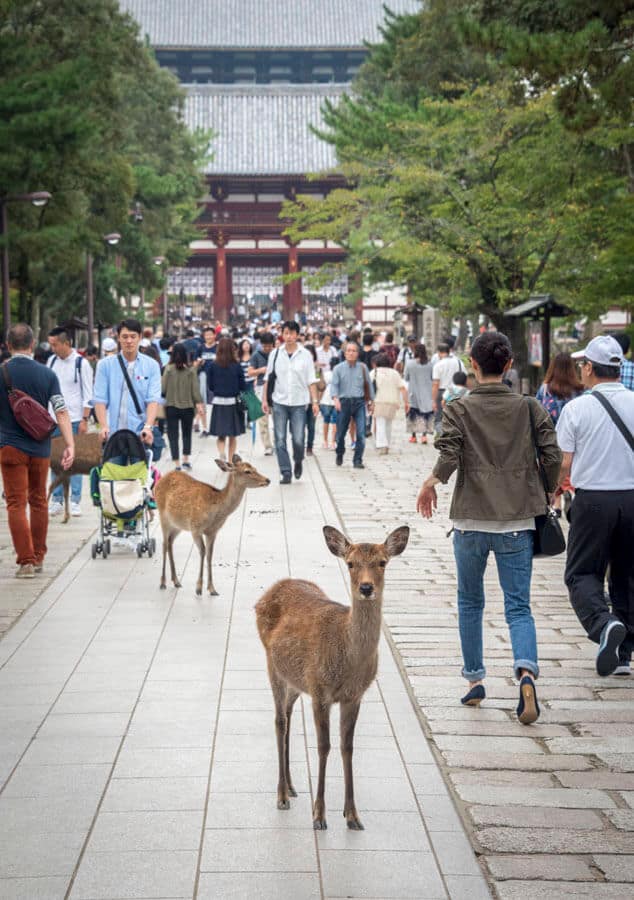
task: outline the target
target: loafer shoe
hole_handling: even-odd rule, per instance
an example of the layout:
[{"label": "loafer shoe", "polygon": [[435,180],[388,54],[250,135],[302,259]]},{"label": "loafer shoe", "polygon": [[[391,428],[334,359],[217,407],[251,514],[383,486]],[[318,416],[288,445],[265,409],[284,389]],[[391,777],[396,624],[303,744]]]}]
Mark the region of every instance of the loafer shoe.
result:
[{"label": "loafer shoe", "polygon": [[290,474],[287,474],[282,476],[279,483],[282,485],[287,485],[291,483],[292,479]]},{"label": "loafer shoe", "polygon": [[528,676],[524,676],[520,682],[520,691],[519,702],[516,710],[518,719],[522,724],[527,725],[534,723],[540,717],[540,710],[538,702],[534,680]]},{"label": "loafer shoe", "polygon": [[613,673],[619,664],[619,657],[618,652],[620,645],[626,637],[627,631],[623,623],[616,619],[612,619],[607,623],[602,632],[599,647],[596,658],[596,668],[598,675],[604,677]]},{"label": "loafer shoe", "polygon": [[302,475],[303,471],[303,469],[302,462],[295,462],[294,467],[294,476],[296,479],[300,479]]},{"label": "loafer shoe", "polygon": [[481,702],[485,699],[486,695],[484,686],[482,684],[473,686],[465,696],[461,698],[461,704],[468,706],[479,706]]},{"label": "loafer shoe", "polygon": [[338,454],[336,456],[336,464],[337,466],[341,466],[343,463],[343,456]]},{"label": "loafer shoe", "polygon": [[364,469],[365,467],[365,465],[361,462],[357,462],[353,463],[353,468],[358,469]]}]

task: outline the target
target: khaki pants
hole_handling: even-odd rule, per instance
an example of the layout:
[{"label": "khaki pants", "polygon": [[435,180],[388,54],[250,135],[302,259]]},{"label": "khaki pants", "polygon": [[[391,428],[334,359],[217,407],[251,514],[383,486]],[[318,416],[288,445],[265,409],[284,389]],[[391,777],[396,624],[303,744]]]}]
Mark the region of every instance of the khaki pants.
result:
[{"label": "khaki pants", "polygon": [[[272,449],[272,442],[270,432],[269,419],[269,415],[265,414],[258,420],[258,428],[265,450]],[[255,389],[256,395],[261,402],[264,396],[264,385],[256,385]]]}]

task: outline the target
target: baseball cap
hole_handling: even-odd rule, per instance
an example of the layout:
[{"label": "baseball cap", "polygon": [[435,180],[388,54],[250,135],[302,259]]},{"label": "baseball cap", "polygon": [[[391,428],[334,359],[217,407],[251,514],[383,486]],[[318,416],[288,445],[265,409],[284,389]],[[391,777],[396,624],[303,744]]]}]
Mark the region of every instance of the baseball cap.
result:
[{"label": "baseball cap", "polygon": [[415,335],[409,335],[407,339],[408,342],[415,343],[417,342],[417,339]]},{"label": "baseball cap", "polygon": [[585,349],[576,352],[571,354],[573,359],[586,359],[599,365],[612,366],[620,366],[624,358],[622,349],[617,341],[611,335],[601,335],[591,340]]},{"label": "baseball cap", "polygon": [[101,349],[102,347],[102,352],[111,352],[117,350],[117,345],[116,341],[112,338],[105,338],[102,342]]}]

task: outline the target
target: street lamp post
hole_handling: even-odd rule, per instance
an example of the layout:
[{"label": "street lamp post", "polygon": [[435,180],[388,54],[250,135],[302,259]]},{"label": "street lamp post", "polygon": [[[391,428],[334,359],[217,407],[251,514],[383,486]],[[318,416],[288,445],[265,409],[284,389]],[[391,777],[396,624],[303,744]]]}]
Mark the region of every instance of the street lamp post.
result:
[{"label": "street lamp post", "polygon": [[[89,251],[86,257],[86,279],[87,313],[88,341],[89,345],[93,341],[94,321],[94,299],[93,256]],[[121,238],[119,233],[114,232],[103,236],[103,240],[110,246],[114,246],[118,244]]]},{"label": "street lamp post", "polygon": [[[167,336],[169,330],[168,323],[168,293],[164,286],[162,294],[162,306],[163,328],[164,336]],[[157,256],[153,258],[153,262],[157,267],[161,267],[165,261],[165,256]]]},{"label": "street lamp post", "polygon": [[2,253],[2,297],[3,319],[3,333],[6,339],[11,325],[10,290],[8,239],[8,226],[7,203],[13,201],[23,201],[30,202],[36,207],[45,206],[52,197],[51,193],[44,191],[39,191],[22,194],[0,196],[0,219],[1,229],[0,233],[4,239]]}]

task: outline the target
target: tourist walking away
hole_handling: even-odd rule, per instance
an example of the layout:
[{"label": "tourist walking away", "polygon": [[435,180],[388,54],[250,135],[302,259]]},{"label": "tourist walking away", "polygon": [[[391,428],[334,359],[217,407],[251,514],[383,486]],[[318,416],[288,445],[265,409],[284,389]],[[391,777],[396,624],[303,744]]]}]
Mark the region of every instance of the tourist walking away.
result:
[{"label": "tourist walking away", "polygon": [[121,429],[128,429],[139,435],[146,445],[151,446],[154,440],[153,430],[161,397],[161,376],[159,364],[150,356],[139,352],[142,331],[140,321],[133,319],[123,319],[118,328],[118,336],[121,352],[103,359],[97,365],[93,394],[95,414],[100,427],[102,440],[106,441],[111,433]]},{"label": "tourist walking away", "polygon": [[444,392],[451,387],[453,376],[457,371],[464,371],[464,366],[458,356],[450,355],[450,346],[446,343],[440,343],[437,348],[438,360],[434,363],[432,373],[432,403],[435,416],[435,429],[437,433],[441,433],[442,425],[442,401]]},{"label": "tourist walking away", "polygon": [[623,360],[621,366],[621,383],[629,390],[634,391],[634,361],[627,359],[627,355],[630,349],[630,336],[624,332],[620,332],[613,335],[613,336],[622,349],[623,355]]},{"label": "tourist walking away", "polygon": [[416,443],[419,434],[421,444],[427,444],[427,434],[433,434],[433,427],[434,415],[432,407],[432,365],[428,358],[426,347],[422,344],[418,344],[414,351],[414,358],[407,362],[404,373],[404,380],[408,387],[409,412],[407,416],[410,433],[409,442]]},{"label": "tourist walking away", "polygon": [[414,359],[415,349],[418,343],[415,335],[409,335],[405,344],[399,352],[395,366],[395,368],[399,373],[403,374],[408,363],[409,362]]},{"label": "tourist walking away", "polygon": [[371,413],[373,408],[374,391],[366,365],[358,361],[359,349],[357,344],[351,341],[345,347],[345,360],[334,368],[331,384],[331,397],[337,413],[336,465],[342,466],[345,450],[345,437],[350,423],[354,422],[356,426],[353,460],[353,468],[364,469],[363,456],[365,446],[366,424],[366,403]]},{"label": "tourist walking away", "polygon": [[[316,416],[310,403],[306,409],[306,446],[305,450],[306,456],[312,456],[315,438]],[[317,354],[314,346],[309,343],[305,343],[304,348],[311,356],[314,364],[318,401],[325,385],[325,381],[321,371],[317,363]]]},{"label": "tourist walking away", "polygon": [[[49,331],[48,338],[52,354],[46,363],[57,375],[65,405],[71,420],[73,434],[86,433],[92,409],[93,395],[93,370],[89,362],[73,348],[70,335],[62,325]],[[70,512],[73,517],[81,516],[82,475],[73,475],[70,480],[71,499]],[[54,516],[61,514],[63,510],[63,487],[60,485],[54,490],[49,507],[49,515]],[[52,437],[58,436],[60,432],[57,428]]]},{"label": "tourist walking away", "polygon": [[[197,368],[189,363],[188,353],[182,343],[178,343],[172,346],[171,360],[163,372],[161,382],[164,399],[168,438],[172,460],[176,469],[191,470],[191,451],[193,426],[195,413],[204,416],[205,411],[200,389]],[[182,434],[182,467],[179,445],[179,428]]]},{"label": "tourist walking away", "polygon": [[389,332],[385,335],[385,339],[380,351],[388,357],[390,366],[393,367],[396,363],[399,351],[397,347],[394,343],[394,337],[393,332]]},{"label": "tourist walking away", "polygon": [[[260,346],[251,356],[247,375],[255,379],[254,388],[260,402],[264,401],[264,379],[267,368],[269,356],[274,347],[275,339],[271,333],[263,332],[260,336]],[[257,421],[260,435],[264,448],[264,455],[269,456],[274,452],[270,434],[269,415],[264,413]]]},{"label": "tourist walking away", "polygon": [[204,406],[203,416],[196,416],[202,438],[208,436],[207,425],[207,405],[211,399],[208,395],[207,378],[205,364],[214,360],[217,352],[216,337],[214,328],[210,326],[205,326],[202,331],[202,342],[197,351],[196,364],[198,368],[199,383],[199,387]]},{"label": "tourist walking away", "polygon": [[[583,393],[583,385],[580,380],[575,363],[569,353],[558,353],[551,361],[545,376],[544,382],[537,391],[536,397],[549,414],[555,426],[564,407],[568,402]],[[562,497],[564,501],[564,509],[569,510],[574,489],[569,477],[561,485],[553,501],[553,505],[559,517],[561,517]]]},{"label": "tourist walking away", "polygon": [[390,367],[389,358],[381,352],[374,360],[375,367],[370,376],[375,388],[374,405],[375,429],[375,445],[379,455],[387,455],[390,449],[392,425],[400,404],[399,400],[402,395],[406,415],[409,410],[409,403],[407,387],[398,371]]},{"label": "tourist walking away", "polygon": [[[557,425],[557,438],[564,457],[559,482],[563,486],[569,477],[575,488],[575,498],[570,511],[570,527],[565,577],[572,607],[591,641],[599,644],[595,667],[600,677],[614,674],[629,675],[634,636],[634,395],[620,380],[623,355],[621,347],[613,337],[605,335],[593,339],[584,350],[571,355],[580,362],[581,381],[588,392],[570,401],[562,410]],[[608,584],[610,610],[605,594],[604,581],[609,569]]]},{"label": "tourist walking away", "polygon": [[[267,415],[272,404],[276,452],[281,476],[280,484],[291,484],[291,463],[287,448],[287,432],[290,428],[293,456],[293,472],[297,480],[302,476],[303,466],[307,405],[311,402],[313,415],[319,411],[317,393],[317,380],[313,358],[299,342],[299,325],[293,321],[285,321],[282,330],[283,344],[269,355],[265,382],[265,394],[262,411]],[[266,390],[270,382],[273,391]]]},{"label": "tourist walking away", "polygon": [[[462,675],[469,683],[469,690],[460,702],[475,707],[485,698],[482,620],[485,603],[483,579],[489,553],[493,552],[504,597],[505,616],[509,629],[513,655],[513,672],[521,684],[516,716],[523,725],[537,721],[539,710],[535,682],[539,672],[535,624],[530,610],[530,594],[535,516],[543,514],[546,500],[542,480],[536,465],[536,450],[550,494],[557,485],[561,458],[552,421],[538,401],[512,392],[501,380],[513,362],[510,340],[500,332],[485,332],[474,341],[470,355],[478,386],[467,396],[449,403],[443,412],[442,431],[434,443],[440,454],[431,476],[424,482],[417,499],[417,511],[429,519],[437,502],[435,484],[446,484],[454,471],[458,472],[450,509],[458,583],[457,600],[463,663]],[[535,441],[531,424],[531,415],[534,423]]]},{"label": "tourist walking away", "polygon": [[[12,357],[0,366],[0,467],[7,506],[8,524],[17,559],[16,578],[32,578],[42,570],[47,548],[46,542],[48,527],[47,484],[51,446],[50,436],[35,437],[18,422],[9,400],[9,392],[13,390],[22,392],[41,407],[44,414],[50,404],[65,445],[62,457],[62,467],[67,470],[72,466],[74,458],[74,441],[71,423],[56,373],[32,359],[34,344],[33,330],[23,323],[10,327],[8,335],[8,349]],[[27,409],[26,415],[33,421],[34,414]]]},{"label": "tourist walking away", "polygon": [[[217,449],[220,459],[230,461],[237,451],[237,437],[245,433],[245,415],[238,401],[241,393],[247,389],[243,369],[239,362],[236,344],[231,338],[224,337],[219,340],[215,360],[206,364],[207,382],[209,389],[213,394],[211,420],[210,418],[209,433],[217,438]],[[228,451],[225,450],[228,438]]]},{"label": "tourist walking away", "polygon": [[459,371],[454,373],[451,384],[447,390],[443,394],[442,403],[443,409],[447,405],[455,400],[465,396],[470,392],[467,386],[467,374],[463,371]]}]

